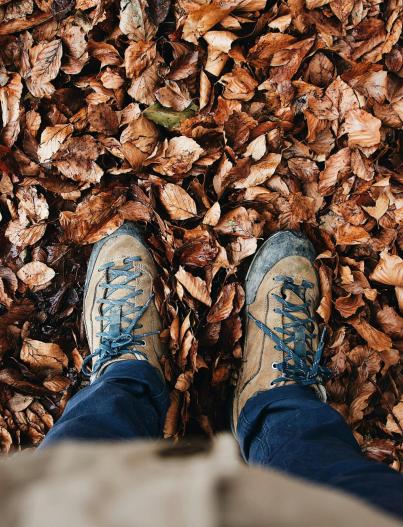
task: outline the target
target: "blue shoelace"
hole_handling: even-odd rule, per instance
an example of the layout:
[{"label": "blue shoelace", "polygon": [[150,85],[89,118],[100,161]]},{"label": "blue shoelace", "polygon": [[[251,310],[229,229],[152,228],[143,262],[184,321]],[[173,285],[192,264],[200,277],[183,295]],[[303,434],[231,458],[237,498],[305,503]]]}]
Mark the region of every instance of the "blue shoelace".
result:
[{"label": "blue shoelace", "polygon": [[[101,317],[97,315],[96,320],[103,322],[103,330],[95,335],[100,338],[100,344],[98,348],[84,359],[82,370],[86,376],[97,373],[105,363],[124,354],[131,354],[141,360],[147,360],[147,356],[137,348],[145,345],[145,337],[160,333],[158,331],[134,334],[134,332],[142,328],[139,321],[151,302],[153,295],[149,297],[144,305],[139,306],[131,301],[144,292],[129,283],[141,276],[141,271],[132,271],[132,262],[142,261],[140,257],[128,257],[123,260],[123,266],[116,267],[114,262],[108,262],[99,267],[98,272],[105,271],[106,281],[99,284],[100,289],[105,289],[105,296],[97,299],[97,303],[103,306]],[[112,294],[121,289],[129,290],[128,294],[118,299],[110,298]],[[90,364],[96,358],[95,367],[91,370]],[[114,282],[117,278],[121,279],[118,283]]]},{"label": "blue shoelace", "polygon": [[[276,327],[272,330],[248,312],[248,317],[254,321],[258,328],[274,341],[276,350],[284,353],[283,362],[273,363],[273,367],[283,374],[272,382],[272,384],[288,381],[293,381],[305,386],[322,383],[326,379],[331,377],[331,370],[320,365],[324,347],[325,329],[321,335],[317,349],[313,352],[313,340],[317,335],[314,330],[315,322],[310,313],[310,301],[306,299],[306,291],[314,286],[311,282],[304,280],[298,286],[290,276],[277,276],[274,280],[282,282],[282,292],[291,291],[301,299],[302,303],[296,304],[288,301],[276,294],[271,295],[281,304],[281,308],[275,308],[274,312],[280,314],[290,320],[281,327]],[[299,318],[295,313],[304,314]],[[289,348],[289,344],[293,344],[294,349]]]}]

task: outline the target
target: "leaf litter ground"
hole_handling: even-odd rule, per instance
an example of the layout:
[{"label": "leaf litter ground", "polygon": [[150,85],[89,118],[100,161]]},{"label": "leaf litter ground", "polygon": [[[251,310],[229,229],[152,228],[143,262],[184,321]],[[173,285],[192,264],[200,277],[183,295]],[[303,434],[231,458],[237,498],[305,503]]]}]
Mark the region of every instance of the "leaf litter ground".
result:
[{"label": "leaf litter ground", "polygon": [[228,402],[242,355],[243,279],[251,258],[265,238],[280,229],[304,230],[316,247],[322,297],[317,316],[328,329],[326,362],[335,372],[327,387],[330,403],[346,418],[365,454],[400,469],[403,414],[401,353],[403,348],[403,261],[401,257],[403,208],[400,146],[403,115],[403,57],[399,42],[402,27],[401,6],[394,0],[220,0],[177,0],[173,3],[139,0],[0,0],[0,96],[2,123],[0,154],[0,358],[0,440],[2,452],[39,444],[74,392],[84,385],[79,372],[87,347],[81,319],[82,288],[91,245],[129,220],[143,225],[160,274],[155,284],[156,302],[165,326],[161,336],[168,350],[162,366],[171,390],[171,404],[165,426],[165,436],[179,438],[186,434],[211,434],[228,426]]}]

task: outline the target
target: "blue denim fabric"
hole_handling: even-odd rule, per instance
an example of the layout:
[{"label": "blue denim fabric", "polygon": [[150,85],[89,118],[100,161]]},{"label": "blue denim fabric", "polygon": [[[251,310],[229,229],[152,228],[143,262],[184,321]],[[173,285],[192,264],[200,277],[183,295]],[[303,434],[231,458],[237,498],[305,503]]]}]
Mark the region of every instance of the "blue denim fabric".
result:
[{"label": "blue denim fabric", "polygon": [[63,414],[47,435],[40,447],[45,447],[56,442],[67,439],[90,440],[129,440],[135,438],[157,438],[162,436],[165,417],[169,404],[169,393],[159,372],[146,361],[139,361],[129,360],[117,362],[107,367],[104,373],[91,385],[78,392],[67,404]]},{"label": "blue denim fabric", "polygon": [[393,514],[403,518],[403,476],[382,463],[370,460],[364,457],[349,428],[339,413],[318,399],[311,388],[294,385],[289,385],[258,393],[248,401],[242,411],[238,422],[237,433],[242,453],[248,463],[271,467],[295,476],[337,488],[360,498]]},{"label": "blue denim fabric", "polygon": [[[340,415],[330,407],[317,399],[312,389],[295,385],[289,385],[262,392],[249,400],[242,411],[238,423],[237,434],[243,456],[248,463],[269,466],[299,477],[338,488],[354,495],[397,516],[403,517],[403,477],[383,464],[369,460],[363,456],[349,428]],[[50,431],[42,444],[42,448],[66,439],[91,440],[128,440],[138,438],[157,438],[162,436],[164,419],[169,405],[168,393],[158,371],[145,361],[120,361],[108,367],[103,375],[90,386],[78,392],[68,403],[62,416]],[[292,495],[283,498],[292,500]]]}]

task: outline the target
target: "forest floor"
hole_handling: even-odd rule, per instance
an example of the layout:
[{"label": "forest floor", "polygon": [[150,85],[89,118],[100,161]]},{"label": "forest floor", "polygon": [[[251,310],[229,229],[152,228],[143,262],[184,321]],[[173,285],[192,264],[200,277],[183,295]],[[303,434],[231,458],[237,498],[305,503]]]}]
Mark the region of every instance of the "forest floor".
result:
[{"label": "forest floor", "polygon": [[243,280],[251,258],[265,238],[280,229],[303,230],[316,246],[322,298],[318,311],[321,327],[328,326],[325,361],[335,374],[326,386],[330,403],[346,418],[365,454],[399,469],[402,455],[403,397],[402,353],[403,347],[403,285],[402,234],[403,200],[400,150],[403,113],[403,56],[399,43],[402,26],[401,8],[396,0],[216,0],[210,3],[203,0],[120,0],[0,0],[0,98],[2,117],[0,144],[0,439],[2,452],[39,444],[74,392],[82,386],[81,363],[88,350],[82,323],[82,289],[91,245],[129,220],[143,225],[160,274],[155,285],[156,303],[163,320],[162,338],[169,350],[162,365],[171,390],[171,404],[165,427],[165,437],[212,433],[227,427],[228,398],[242,357]]}]

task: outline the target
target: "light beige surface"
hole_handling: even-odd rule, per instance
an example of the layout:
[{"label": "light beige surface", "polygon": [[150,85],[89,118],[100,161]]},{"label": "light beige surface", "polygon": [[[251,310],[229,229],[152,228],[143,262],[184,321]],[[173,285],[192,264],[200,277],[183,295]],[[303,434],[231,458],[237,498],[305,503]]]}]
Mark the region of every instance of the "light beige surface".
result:
[{"label": "light beige surface", "polygon": [[[272,368],[272,362],[283,362],[283,352],[275,350],[275,342],[261,331],[252,319],[246,318],[245,341],[243,349],[243,357],[234,399],[233,420],[236,428],[237,421],[242,409],[250,397],[261,391],[271,388],[270,383],[281,375],[279,371]],[[253,302],[246,309],[258,320],[262,322],[269,328],[281,327],[290,322],[289,318],[275,312],[276,308],[281,309],[282,305],[272,294],[276,294],[281,297],[282,283],[274,279],[280,275],[286,275],[294,279],[295,284],[301,284],[303,280],[309,281],[315,286],[311,289],[307,289],[307,300],[311,301],[313,319],[315,316],[315,310],[319,301],[318,280],[314,268],[308,259],[300,256],[291,256],[282,259],[267,272],[258,288]],[[288,292],[285,299],[297,305],[302,303],[301,299],[292,292]],[[313,342],[313,349],[317,348],[317,338]],[[294,313],[295,317],[302,317],[302,314]],[[318,328],[315,322],[315,333],[318,334]],[[289,344],[289,348],[293,349],[293,345]]]},{"label": "light beige surface", "polygon": [[277,472],[246,467],[239,459],[236,443],[230,435],[218,437],[213,447],[200,448],[197,453],[190,454],[194,448],[176,447],[172,449],[167,442],[153,443],[132,442],[115,444],[67,443],[41,451],[17,454],[0,462],[0,525],[6,527],[276,527],[396,527],[403,524],[344,494],[287,477]]}]

